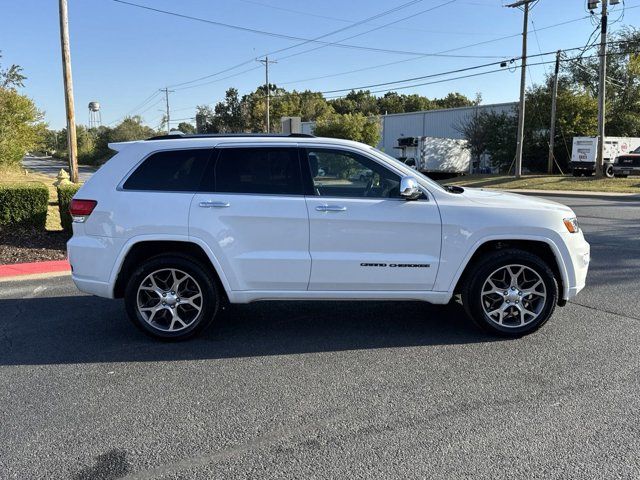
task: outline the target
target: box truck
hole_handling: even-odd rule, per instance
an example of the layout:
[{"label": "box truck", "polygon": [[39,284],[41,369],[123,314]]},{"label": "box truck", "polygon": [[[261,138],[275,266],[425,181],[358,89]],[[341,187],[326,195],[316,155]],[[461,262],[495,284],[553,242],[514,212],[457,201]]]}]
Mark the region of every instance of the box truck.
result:
[{"label": "box truck", "polygon": [[454,175],[470,173],[471,165],[471,155],[466,140],[420,136],[418,137],[402,137],[398,139],[398,147],[393,147],[400,151],[399,159],[409,166],[425,174],[441,174]]},{"label": "box truck", "polygon": [[[586,175],[590,176],[594,173],[597,155],[598,141],[598,137],[573,137],[572,154],[570,164],[571,169],[574,176]],[[627,154],[640,147],[640,138],[634,137],[605,137],[605,142],[603,168],[605,175],[610,178],[614,176],[613,164],[617,156]]]}]

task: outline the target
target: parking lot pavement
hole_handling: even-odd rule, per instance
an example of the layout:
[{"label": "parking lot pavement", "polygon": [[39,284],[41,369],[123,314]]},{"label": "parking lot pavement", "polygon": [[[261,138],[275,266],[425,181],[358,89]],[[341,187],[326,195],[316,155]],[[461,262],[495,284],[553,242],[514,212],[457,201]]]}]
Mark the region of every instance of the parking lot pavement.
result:
[{"label": "parking lot pavement", "polygon": [[[39,173],[51,176],[55,176],[59,173],[60,169],[64,169],[69,173],[69,166],[67,162],[51,158],[52,157],[41,157],[25,156],[22,162],[24,168],[33,172]],[[96,171],[96,167],[84,165],[78,165],[79,175],[80,182],[85,182]]]},{"label": "parking lot pavement", "polygon": [[122,303],[78,294],[68,277],[0,284],[0,478],[260,478],[640,478],[640,312],[637,301],[640,295],[640,203],[582,199],[560,199],[575,207],[592,248],[593,262],[587,288],[537,333],[518,340],[503,340],[484,335],[467,322],[458,306],[436,307],[416,303],[380,302],[309,303],[277,302],[235,306],[225,311],[216,325],[192,341],[175,344],[157,342],[142,335],[126,320]]}]

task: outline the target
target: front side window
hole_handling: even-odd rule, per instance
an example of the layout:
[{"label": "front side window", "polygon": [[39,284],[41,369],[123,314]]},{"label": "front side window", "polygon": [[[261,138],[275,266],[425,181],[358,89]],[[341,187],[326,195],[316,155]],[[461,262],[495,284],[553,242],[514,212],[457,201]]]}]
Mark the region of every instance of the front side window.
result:
[{"label": "front side window", "polygon": [[273,147],[256,147],[254,148],[221,148],[214,170],[215,191],[227,193],[262,194],[303,195],[303,188],[297,148]]},{"label": "front side window", "polygon": [[193,192],[198,190],[211,153],[211,149],[194,149],[190,150],[174,150],[158,152],[151,155],[130,175],[123,185],[124,190],[135,190],[185,192]]},{"label": "front side window", "polygon": [[307,149],[307,159],[312,178],[316,195],[337,197],[390,198],[399,198],[399,191],[400,177],[376,162],[362,155],[350,151],[329,149],[312,149]]}]

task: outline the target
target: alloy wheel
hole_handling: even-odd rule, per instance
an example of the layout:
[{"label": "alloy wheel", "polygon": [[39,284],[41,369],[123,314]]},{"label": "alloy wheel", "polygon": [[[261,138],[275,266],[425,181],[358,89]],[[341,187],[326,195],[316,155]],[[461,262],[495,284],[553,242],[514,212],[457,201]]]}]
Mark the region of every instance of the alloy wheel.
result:
[{"label": "alloy wheel", "polygon": [[182,270],[165,268],[155,271],[146,276],[139,286],[136,297],[138,311],[142,318],[152,327],[163,332],[178,332],[187,328],[193,324],[201,313],[203,306],[203,297],[201,287],[193,277]]},{"label": "alloy wheel", "polygon": [[536,320],[544,309],[547,298],[546,286],[540,275],[533,269],[524,265],[512,264],[501,267],[489,275],[483,285],[481,293],[481,301],[484,312],[489,319],[502,327],[517,328],[527,325]]}]

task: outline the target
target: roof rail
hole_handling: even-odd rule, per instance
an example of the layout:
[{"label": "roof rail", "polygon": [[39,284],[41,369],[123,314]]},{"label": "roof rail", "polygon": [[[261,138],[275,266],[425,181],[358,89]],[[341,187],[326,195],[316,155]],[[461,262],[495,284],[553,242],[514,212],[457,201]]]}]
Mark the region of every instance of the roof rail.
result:
[{"label": "roof rail", "polygon": [[187,135],[183,134],[171,133],[151,137],[145,140],[149,141],[154,140],[168,140],[201,138],[250,137],[266,137],[285,138],[289,137],[300,138],[315,138],[315,135],[301,133],[281,134],[270,134],[248,133],[237,133],[215,134],[191,134]]}]

